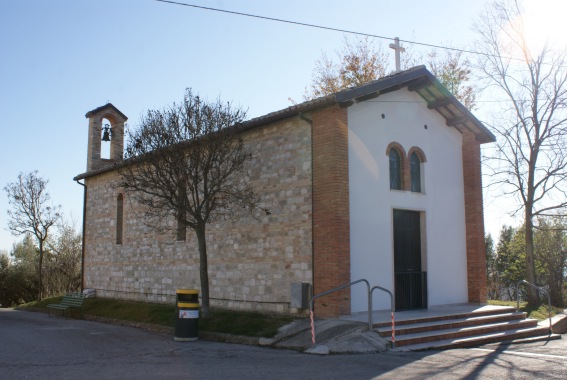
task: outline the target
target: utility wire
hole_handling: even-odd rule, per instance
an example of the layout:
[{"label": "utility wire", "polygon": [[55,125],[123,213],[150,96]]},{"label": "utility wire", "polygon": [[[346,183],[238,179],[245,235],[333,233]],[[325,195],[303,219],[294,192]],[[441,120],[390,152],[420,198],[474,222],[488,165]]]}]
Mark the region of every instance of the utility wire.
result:
[{"label": "utility wire", "polygon": [[[294,21],[270,17],[251,14],[208,7],[190,4],[167,0],[154,0],[159,2],[195,8],[219,12],[255,18],[291,24],[320,29],[345,33],[387,40],[392,41],[394,37],[389,37],[372,34],[337,28],[318,25]],[[419,42],[400,39],[399,41],[411,44],[448,50],[485,56],[491,56],[490,54],[481,52],[457,48]],[[513,60],[522,60],[517,58],[501,57]]]},{"label": "utility wire", "polygon": [[[278,22],[326,30],[339,32],[391,41],[395,37],[389,37],[343,29],[312,24],[288,20],[233,11],[184,3],[168,0],[155,0],[155,1],[206,10],[225,13]],[[503,56],[471,50],[426,43],[408,40],[399,39],[400,42],[422,46],[448,50],[470,54],[478,55],[488,57],[497,57],[503,59],[517,61],[525,61],[521,58]],[[567,66],[561,65],[558,67],[567,67]]]}]

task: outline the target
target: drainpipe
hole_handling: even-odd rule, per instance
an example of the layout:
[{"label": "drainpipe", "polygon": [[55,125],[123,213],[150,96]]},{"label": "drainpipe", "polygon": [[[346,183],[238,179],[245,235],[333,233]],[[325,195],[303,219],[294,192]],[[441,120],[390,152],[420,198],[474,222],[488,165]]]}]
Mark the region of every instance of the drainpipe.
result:
[{"label": "drainpipe", "polygon": [[314,294],[315,277],[314,252],[314,232],[315,228],[314,223],[313,200],[313,176],[314,172],[313,149],[313,120],[305,116],[303,112],[300,112],[298,116],[301,120],[305,121],[310,124],[311,130],[311,165],[312,169],[311,180],[311,185],[312,207],[312,259],[311,257],[312,265],[312,286],[310,290],[310,298],[312,298]]},{"label": "drainpipe", "polygon": [[87,199],[87,188],[86,184],[78,182],[80,180],[76,180],[77,184],[81,185],[84,189],[83,205],[83,209],[82,232],[82,242],[81,265],[81,293],[84,289],[84,270],[85,248],[85,233],[86,221]]}]

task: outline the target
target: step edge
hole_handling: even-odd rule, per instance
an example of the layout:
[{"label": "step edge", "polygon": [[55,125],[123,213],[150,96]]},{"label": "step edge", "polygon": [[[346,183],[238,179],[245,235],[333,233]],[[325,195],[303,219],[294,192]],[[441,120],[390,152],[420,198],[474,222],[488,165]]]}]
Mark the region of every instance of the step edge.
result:
[{"label": "step edge", "polygon": [[[395,348],[406,349],[412,352],[412,346],[417,346],[424,347],[419,349],[420,350],[433,349],[440,348],[438,349],[455,347],[460,344],[466,344],[473,343],[473,345],[478,345],[487,344],[490,342],[484,343],[481,341],[486,340],[501,338],[493,342],[505,342],[521,340],[525,340],[536,337],[554,339],[561,339],[561,335],[557,334],[538,334],[541,332],[547,331],[547,329],[542,329],[539,327],[530,327],[532,328],[527,328],[512,330],[499,331],[494,333],[470,336],[468,337],[453,339],[448,339],[431,342],[404,345]],[[522,335],[526,333],[539,333],[530,337],[519,337],[515,339],[507,339],[518,335]]]},{"label": "step edge", "polygon": [[494,333],[497,333],[519,329],[530,328],[543,328],[548,330],[548,327],[541,327],[536,324],[534,325],[532,321],[523,320],[521,321],[515,321],[511,323],[505,322],[494,324],[472,326],[460,329],[458,328],[452,329],[438,330],[426,332],[412,334],[400,335],[396,342],[401,341],[408,341],[414,339],[421,339],[431,337],[436,337],[460,332],[471,333],[469,336],[474,336],[474,331],[494,327],[502,327],[507,326],[511,328],[501,330]]},{"label": "step edge", "polygon": [[[446,324],[464,323],[471,322],[486,320],[493,318],[510,318],[505,321],[516,320],[529,320],[522,315],[526,313],[507,313],[500,315],[492,315],[479,317],[475,317],[454,319],[445,320],[430,322],[417,323],[413,324],[407,324],[401,325],[401,327],[396,329],[396,331],[403,331],[404,329],[408,329],[431,326],[442,326]],[[387,326],[381,327],[377,327],[374,326],[373,330],[379,332],[391,332],[391,322]],[[400,326],[396,324],[396,327]]]},{"label": "step edge", "polygon": [[[397,325],[403,325],[428,322],[441,321],[448,319],[446,317],[457,317],[453,319],[461,319],[471,317],[475,317],[493,315],[497,315],[501,314],[514,312],[519,313],[526,313],[517,311],[512,306],[507,309],[499,309],[489,310],[474,312],[469,312],[450,314],[439,316],[434,316],[417,318],[409,319],[403,319],[396,322]],[[386,322],[381,322],[373,323],[373,326],[377,327],[386,326],[392,322],[384,321]]]}]

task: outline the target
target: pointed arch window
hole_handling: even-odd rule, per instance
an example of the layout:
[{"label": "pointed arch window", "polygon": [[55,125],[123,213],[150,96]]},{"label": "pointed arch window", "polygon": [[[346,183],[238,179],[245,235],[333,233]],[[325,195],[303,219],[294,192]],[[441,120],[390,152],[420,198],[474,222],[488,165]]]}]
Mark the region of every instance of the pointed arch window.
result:
[{"label": "pointed arch window", "polygon": [[118,194],[117,198],[116,217],[116,244],[122,244],[123,238],[123,196],[122,194]]},{"label": "pointed arch window", "polygon": [[400,152],[396,149],[390,149],[389,156],[389,162],[390,184],[390,189],[397,190],[402,190],[402,163],[401,156]]}]

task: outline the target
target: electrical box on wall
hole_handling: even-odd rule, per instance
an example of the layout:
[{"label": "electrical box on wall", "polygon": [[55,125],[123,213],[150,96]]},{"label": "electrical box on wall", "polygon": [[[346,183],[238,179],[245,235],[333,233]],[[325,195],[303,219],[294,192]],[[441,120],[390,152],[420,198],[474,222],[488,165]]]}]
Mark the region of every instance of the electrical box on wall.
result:
[{"label": "electrical box on wall", "polygon": [[309,308],[310,283],[291,283],[291,297],[290,308],[296,308],[305,309]]}]

